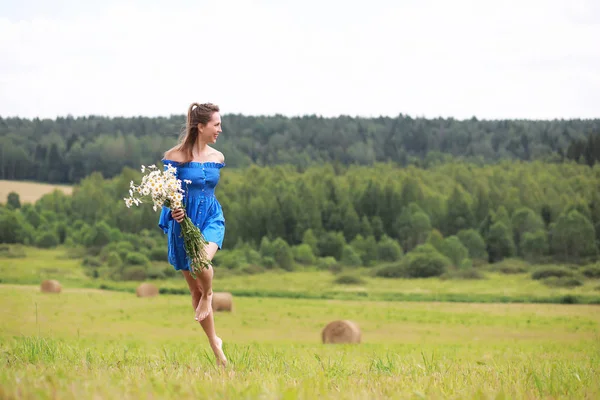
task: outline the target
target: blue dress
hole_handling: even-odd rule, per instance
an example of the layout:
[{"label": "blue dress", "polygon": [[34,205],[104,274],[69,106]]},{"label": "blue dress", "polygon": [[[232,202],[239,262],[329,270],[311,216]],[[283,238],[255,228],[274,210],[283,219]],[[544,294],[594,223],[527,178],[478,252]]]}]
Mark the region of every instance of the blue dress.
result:
[{"label": "blue dress", "polygon": [[[201,231],[207,241],[216,243],[221,250],[225,231],[225,220],[221,206],[214,193],[220,177],[220,170],[226,164],[214,162],[195,162],[181,163],[170,160],[162,160],[166,169],[167,165],[171,165],[177,169],[176,175],[182,182],[182,187],[185,191],[183,195],[183,202],[187,215],[191,220]],[[185,251],[180,225],[172,218],[170,209],[163,206],[161,212],[158,225],[168,236],[168,262],[177,270],[189,270],[189,261]],[[190,180],[191,184],[186,184],[183,180]]]}]

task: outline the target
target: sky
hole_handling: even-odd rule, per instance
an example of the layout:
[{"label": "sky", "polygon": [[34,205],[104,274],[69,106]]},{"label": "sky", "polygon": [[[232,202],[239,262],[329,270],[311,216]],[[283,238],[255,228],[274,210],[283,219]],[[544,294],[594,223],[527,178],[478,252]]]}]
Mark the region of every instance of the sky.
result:
[{"label": "sky", "polygon": [[275,0],[115,1],[90,2],[81,0],[0,0],[0,117],[47,118],[70,115],[139,116],[183,115],[191,102],[211,102],[220,105],[222,114],[269,115],[280,114],[290,116],[313,114],[329,117],[344,115],[368,117],[406,115],[429,118],[540,119],[600,118],[600,0],[373,0],[365,1],[309,0],[297,1]]}]

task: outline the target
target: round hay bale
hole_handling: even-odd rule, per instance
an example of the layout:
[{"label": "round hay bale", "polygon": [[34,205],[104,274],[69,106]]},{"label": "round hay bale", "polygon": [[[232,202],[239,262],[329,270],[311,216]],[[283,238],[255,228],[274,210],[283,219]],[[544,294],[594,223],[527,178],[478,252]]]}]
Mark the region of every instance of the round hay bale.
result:
[{"label": "round hay bale", "polygon": [[159,288],[154,285],[150,283],[142,283],[137,287],[136,292],[137,297],[153,297],[158,295],[159,293]]},{"label": "round hay bale", "polygon": [[212,303],[212,307],[214,311],[227,311],[231,312],[233,307],[232,293],[227,292],[213,292]]},{"label": "round hay bale", "polygon": [[44,280],[41,284],[41,292],[46,293],[60,293],[62,288],[61,287],[60,283],[56,280]]},{"label": "round hay bale", "polygon": [[356,344],[361,342],[361,332],[359,326],[354,322],[347,320],[338,320],[329,323],[322,331],[322,340],[324,344],[332,344],[345,343]]}]

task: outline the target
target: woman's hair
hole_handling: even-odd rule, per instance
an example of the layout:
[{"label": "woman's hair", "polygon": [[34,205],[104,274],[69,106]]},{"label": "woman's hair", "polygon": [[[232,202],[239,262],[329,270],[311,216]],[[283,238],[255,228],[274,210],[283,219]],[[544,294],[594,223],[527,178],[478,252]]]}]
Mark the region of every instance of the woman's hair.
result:
[{"label": "woman's hair", "polygon": [[185,127],[181,134],[179,145],[175,148],[182,152],[185,158],[185,163],[193,160],[193,148],[198,136],[198,124],[206,125],[211,119],[214,112],[219,112],[219,108],[216,104],[208,103],[200,104],[196,103],[192,103],[188,110],[187,119]]}]

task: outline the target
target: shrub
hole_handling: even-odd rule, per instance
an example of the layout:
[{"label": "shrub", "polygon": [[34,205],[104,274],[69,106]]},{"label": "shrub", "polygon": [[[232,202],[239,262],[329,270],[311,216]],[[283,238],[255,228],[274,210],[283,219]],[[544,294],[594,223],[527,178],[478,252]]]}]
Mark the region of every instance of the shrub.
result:
[{"label": "shrub", "polygon": [[406,273],[405,266],[403,262],[398,262],[398,263],[386,265],[379,268],[375,271],[375,276],[379,277],[388,278],[401,278],[406,277]]},{"label": "shrub", "polygon": [[343,250],[346,243],[344,235],[340,232],[326,232],[319,238],[318,247],[320,255],[325,256],[333,256],[337,261],[341,259]]},{"label": "shrub", "polygon": [[106,245],[111,242],[110,232],[110,228],[106,222],[102,221],[97,223],[92,227],[88,229],[83,239],[83,244],[87,247],[102,247]]},{"label": "shrub", "polygon": [[294,260],[299,263],[305,265],[310,265],[315,263],[316,258],[310,245],[306,244],[302,244],[293,247],[293,252]]},{"label": "shrub", "polygon": [[315,256],[319,256],[318,251],[318,241],[312,229],[309,229],[304,232],[302,239],[302,244],[306,244],[310,247],[312,252]]},{"label": "shrub", "polygon": [[[360,257],[363,265],[368,267],[378,260],[378,252],[377,243],[374,236],[368,236],[365,238],[359,234],[351,241],[350,245],[353,249]],[[368,221],[365,217],[365,219],[368,224]]]},{"label": "shrub", "polygon": [[98,267],[102,265],[102,264],[101,260],[96,257],[89,256],[85,256],[82,261],[82,265],[88,267]]},{"label": "shrub", "polygon": [[469,255],[469,250],[465,247],[457,236],[451,236],[443,240],[439,252],[447,257],[452,261],[453,265],[459,267],[464,259],[466,259]]},{"label": "shrub", "polygon": [[356,275],[344,274],[346,275],[341,275],[337,277],[334,281],[334,283],[338,284],[347,285],[355,285],[366,284],[365,280]]},{"label": "shrub", "polygon": [[502,261],[489,266],[492,271],[499,272],[505,274],[513,274],[526,273],[529,269],[529,264],[521,260],[513,258],[507,258]]},{"label": "shrub", "polygon": [[600,279],[600,264],[594,264],[596,265],[591,265],[585,266],[581,268],[581,272],[585,277],[593,279]]},{"label": "shrub", "polygon": [[264,236],[261,240],[260,247],[259,245],[259,250],[261,257],[265,258],[266,257],[274,257],[274,250],[271,242],[268,237]]},{"label": "shrub", "polygon": [[441,254],[430,244],[426,244],[425,245],[421,245],[416,248],[406,256],[406,276],[412,278],[424,278],[442,275],[452,263],[449,259]]},{"label": "shrub", "polygon": [[399,243],[391,238],[387,236],[383,236],[377,246],[378,260],[386,262],[392,262],[400,260],[403,256],[403,250]]},{"label": "shrub", "polygon": [[358,254],[351,246],[347,245],[345,245],[342,254],[341,263],[346,266],[353,266],[353,267],[362,265],[362,260]]},{"label": "shrub", "polygon": [[152,266],[150,267],[149,267],[146,275],[148,279],[154,280],[155,279],[164,279],[165,277],[164,271],[165,269],[161,266]]},{"label": "shrub", "polygon": [[113,268],[120,268],[122,265],[122,260],[118,252],[114,251],[110,252],[107,258],[107,265]]},{"label": "shrub", "polygon": [[7,199],[7,207],[13,209],[17,209],[21,207],[20,197],[18,193],[17,193],[13,191],[8,194]]},{"label": "shrub", "polygon": [[54,248],[59,244],[59,240],[58,236],[55,231],[51,230],[45,230],[40,233],[36,238],[35,243],[36,247],[43,248]]},{"label": "shrub", "polygon": [[164,272],[165,277],[170,278],[175,277],[177,273],[177,271],[171,265],[167,265],[169,266],[164,267],[163,274]]},{"label": "shrub", "polygon": [[249,264],[253,264],[260,265],[262,259],[260,253],[249,246],[246,246],[241,249],[242,250],[245,257],[246,262]]},{"label": "shrub", "polygon": [[319,269],[326,270],[330,270],[330,269],[338,264],[337,260],[333,257],[329,256],[325,257],[322,257],[318,258],[317,262],[317,266]]},{"label": "shrub", "polygon": [[270,269],[274,269],[277,265],[277,264],[274,258],[269,256],[262,258],[262,262],[265,268]]},{"label": "shrub", "polygon": [[565,276],[561,277],[552,276],[547,278],[542,279],[541,282],[546,285],[551,287],[564,288],[568,288],[580,286],[584,284],[578,278]]},{"label": "shrub", "polygon": [[283,269],[288,271],[292,270],[294,265],[293,254],[291,249],[287,242],[283,239],[278,237],[272,243],[274,254],[274,258],[278,266]]},{"label": "shrub", "polygon": [[126,266],[127,265],[142,266],[147,266],[150,262],[148,258],[143,254],[136,252],[131,252],[126,254],[125,261]]},{"label": "shrub", "polygon": [[218,251],[213,259],[213,263],[215,266],[224,267],[228,269],[237,269],[241,267],[246,264],[246,260],[243,252],[236,249],[231,250],[226,250]]},{"label": "shrub", "polygon": [[133,244],[131,242],[127,241],[122,241],[117,243],[115,248],[116,250],[119,254],[122,259],[126,259],[125,258],[129,252],[134,252],[135,248]]},{"label": "shrub", "polygon": [[541,267],[532,273],[532,279],[537,280],[553,277],[561,278],[564,277],[574,277],[575,273],[571,270],[567,268],[559,266],[549,266],[547,267]]},{"label": "shrub", "polygon": [[460,230],[457,235],[463,245],[467,248],[469,255],[472,259],[481,259],[488,260],[488,255],[486,249],[486,245],[484,240],[482,236],[474,229]]},{"label": "shrub", "polygon": [[168,249],[164,246],[155,246],[150,250],[149,255],[150,260],[157,261],[168,261]]},{"label": "shrub", "polygon": [[141,266],[132,266],[125,268],[122,273],[122,280],[137,281],[142,281],[146,279],[147,277],[146,270]]}]

